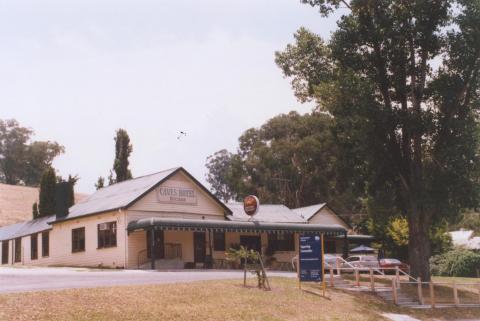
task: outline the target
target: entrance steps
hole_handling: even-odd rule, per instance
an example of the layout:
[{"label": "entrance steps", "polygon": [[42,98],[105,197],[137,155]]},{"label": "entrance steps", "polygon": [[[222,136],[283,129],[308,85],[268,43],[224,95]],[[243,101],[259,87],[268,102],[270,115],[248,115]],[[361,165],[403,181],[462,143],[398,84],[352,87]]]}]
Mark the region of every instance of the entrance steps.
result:
[{"label": "entrance steps", "polygon": [[[397,302],[396,304],[403,307],[411,307],[420,305],[418,298],[413,298],[412,296],[405,293],[400,290],[397,290]],[[379,292],[376,294],[386,301],[393,304],[394,303],[393,294],[391,290],[389,291],[385,291]]]},{"label": "entrance steps", "polygon": [[[180,259],[158,259],[156,260],[155,261],[155,269],[158,270],[170,270],[183,269],[184,267],[184,262]],[[149,261],[139,266],[139,269],[146,270],[150,270],[151,268],[151,262]]]},{"label": "entrance steps", "polygon": [[[350,291],[359,292],[366,292],[373,293],[377,295],[384,300],[390,303],[394,304],[393,295],[391,287],[383,285],[376,284],[375,288],[375,292],[372,292],[371,286],[363,284],[360,286],[356,286],[354,281],[345,279],[341,276],[335,275],[333,280],[334,288]],[[397,305],[404,307],[417,307],[421,305],[417,298],[414,298],[410,295],[404,292],[403,293],[400,288],[397,292]],[[326,276],[327,285],[329,283],[330,279]]]}]

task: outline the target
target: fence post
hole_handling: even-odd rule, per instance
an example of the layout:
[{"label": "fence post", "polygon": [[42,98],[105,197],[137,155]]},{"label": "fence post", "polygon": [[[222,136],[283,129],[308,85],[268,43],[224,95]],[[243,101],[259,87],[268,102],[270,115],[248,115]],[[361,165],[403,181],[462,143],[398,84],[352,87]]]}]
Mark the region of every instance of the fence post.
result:
[{"label": "fence post", "polygon": [[418,297],[420,305],[424,305],[423,295],[422,290],[423,290],[422,287],[421,277],[418,277],[417,282],[418,293]]},{"label": "fence post", "polygon": [[480,303],[480,282],[478,285],[478,289],[479,301],[479,305]]},{"label": "fence post", "polygon": [[338,257],[336,260],[337,275],[340,276],[341,274],[340,267],[340,263],[339,263],[340,261]]},{"label": "fence post", "polygon": [[375,292],[375,284],[373,270],[372,268],[369,268],[370,275],[371,291],[374,292]]},{"label": "fence post", "polygon": [[394,279],[392,279],[392,295],[394,304],[397,304],[398,299],[397,297],[397,293],[396,280]]},{"label": "fence post", "polygon": [[458,291],[456,282],[454,280],[453,285],[453,290],[454,302],[457,307],[460,304],[458,296]]},{"label": "fence post", "polygon": [[435,308],[435,301],[434,288],[434,284],[431,280],[429,283],[430,294],[431,306],[433,308]]},{"label": "fence post", "polygon": [[334,277],[333,268],[331,265],[329,269],[330,279],[330,286],[333,287],[334,287]]},{"label": "fence post", "polygon": [[395,277],[397,284],[398,289],[400,289],[400,283],[399,268],[397,265],[395,268]]},{"label": "fence post", "polygon": [[360,287],[360,277],[358,268],[355,269],[355,270],[356,286],[359,287]]}]

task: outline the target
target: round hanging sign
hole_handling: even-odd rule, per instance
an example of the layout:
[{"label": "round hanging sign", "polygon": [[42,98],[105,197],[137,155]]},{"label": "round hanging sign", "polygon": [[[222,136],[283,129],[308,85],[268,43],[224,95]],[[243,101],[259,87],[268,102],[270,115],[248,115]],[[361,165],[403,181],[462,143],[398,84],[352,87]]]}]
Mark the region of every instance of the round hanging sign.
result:
[{"label": "round hanging sign", "polygon": [[244,210],[247,215],[251,216],[255,215],[258,211],[260,204],[259,200],[256,196],[252,195],[249,195],[244,198],[243,206],[244,204]]}]

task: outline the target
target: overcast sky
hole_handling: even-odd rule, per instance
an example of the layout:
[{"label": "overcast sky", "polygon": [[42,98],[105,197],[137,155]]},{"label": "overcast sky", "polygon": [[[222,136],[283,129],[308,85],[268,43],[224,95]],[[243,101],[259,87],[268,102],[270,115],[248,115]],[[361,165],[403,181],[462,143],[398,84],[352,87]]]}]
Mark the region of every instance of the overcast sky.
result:
[{"label": "overcast sky", "polygon": [[[248,128],[258,126],[275,115],[293,110],[305,113],[312,107],[295,101],[288,82],[274,62],[274,51],[282,49],[293,40],[293,33],[302,25],[328,38],[335,25],[335,18],[323,19],[314,8],[301,4],[299,0],[184,0],[161,1],[157,0],[86,0],[30,1],[0,1],[0,119],[16,118],[22,125],[35,129],[37,140],[55,140],[65,146],[67,152],[55,160],[54,165],[61,175],[76,174],[80,176],[76,191],[92,193],[98,176],[107,176],[114,157],[114,131],[121,127],[127,129],[133,144],[131,167],[134,177],[182,165],[200,181],[205,182],[205,161],[207,156],[223,148],[235,151],[238,137]],[[180,130],[187,132],[187,136],[176,140]]]}]

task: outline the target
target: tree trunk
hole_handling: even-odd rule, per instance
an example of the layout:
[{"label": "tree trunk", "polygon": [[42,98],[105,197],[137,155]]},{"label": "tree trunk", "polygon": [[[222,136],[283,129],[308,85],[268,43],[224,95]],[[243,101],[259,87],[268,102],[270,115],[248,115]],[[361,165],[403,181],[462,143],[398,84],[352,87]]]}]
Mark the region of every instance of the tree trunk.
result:
[{"label": "tree trunk", "polygon": [[422,280],[426,282],[430,281],[430,275],[429,262],[430,252],[429,223],[427,218],[427,214],[420,210],[415,202],[413,202],[408,218],[409,232],[409,242],[408,247],[410,270],[410,274],[417,279],[420,276]]}]

